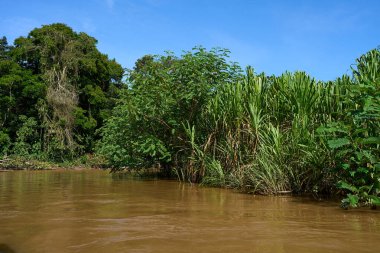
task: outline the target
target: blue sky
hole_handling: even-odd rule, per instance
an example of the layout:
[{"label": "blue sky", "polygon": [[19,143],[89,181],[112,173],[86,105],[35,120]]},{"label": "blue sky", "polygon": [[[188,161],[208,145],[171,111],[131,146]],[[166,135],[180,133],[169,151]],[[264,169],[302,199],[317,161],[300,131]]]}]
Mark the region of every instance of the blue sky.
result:
[{"label": "blue sky", "polygon": [[243,67],[250,64],[258,72],[278,75],[285,71],[303,70],[320,80],[330,80],[342,75],[350,73],[350,65],[362,54],[380,45],[380,0],[319,0],[311,1],[273,0],[269,1],[259,0],[190,0],[184,1],[174,0],[41,0],[0,0],[2,8],[0,19],[0,36],[5,35],[11,43],[16,37],[25,36],[34,28],[46,24],[58,22],[65,23],[77,31],[83,31],[96,38],[99,50],[114,58],[126,68],[132,68],[136,60],[146,54],[163,54],[166,49],[179,54],[184,50],[189,50],[198,44],[207,48],[220,47],[231,49],[231,60],[237,62]]}]

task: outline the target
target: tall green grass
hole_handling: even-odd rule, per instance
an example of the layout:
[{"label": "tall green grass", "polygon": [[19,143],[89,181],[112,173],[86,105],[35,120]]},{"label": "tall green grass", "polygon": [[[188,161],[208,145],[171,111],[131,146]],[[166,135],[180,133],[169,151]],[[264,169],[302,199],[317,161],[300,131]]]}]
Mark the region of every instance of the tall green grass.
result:
[{"label": "tall green grass", "polygon": [[[327,164],[330,160],[328,150],[320,141],[315,131],[321,124],[330,121],[338,115],[343,106],[339,96],[341,92],[339,81],[326,83],[318,82],[303,72],[285,73],[281,77],[269,76],[262,74],[256,75],[252,68],[247,68],[245,78],[233,84],[226,84],[218,90],[215,96],[211,99],[203,113],[201,123],[196,127],[201,130],[196,133],[192,133],[192,145],[194,149],[191,166],[197,165],[194,160],[211,161],[201,164],[200,172],[203,183],[219,184],[234,187],[245,188],[250,191],[263,194],[276,194],[284,192],[326,191],[332,187]],[[215,180],[210,179],[215,176]]]}]

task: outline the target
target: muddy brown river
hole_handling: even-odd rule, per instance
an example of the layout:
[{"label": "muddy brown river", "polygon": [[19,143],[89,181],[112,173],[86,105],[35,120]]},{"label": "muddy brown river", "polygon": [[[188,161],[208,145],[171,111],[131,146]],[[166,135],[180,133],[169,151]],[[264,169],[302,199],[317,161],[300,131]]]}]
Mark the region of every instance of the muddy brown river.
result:
[{"label": "muddy brown river", "polygon": [[380,252],[380,212],[366,209],[344,211],[339,208],[339,203],[332,201],[313,201],[307,198],[287,197],[267,197],[242,194],[231,190],[208,188],[171,181],[137,180],[123,179],[104,171],[16,171],[0,173],[0,253],[48,253],[79,252],[84,253],[109,252],[113,253],[124,252],[259,252],[324,252]]}]

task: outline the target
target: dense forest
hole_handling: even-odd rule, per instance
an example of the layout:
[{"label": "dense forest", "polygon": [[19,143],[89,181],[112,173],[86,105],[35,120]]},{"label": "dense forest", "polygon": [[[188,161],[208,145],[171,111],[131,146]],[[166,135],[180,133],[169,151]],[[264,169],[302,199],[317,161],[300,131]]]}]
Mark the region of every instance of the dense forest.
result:
[{"label": "dense forest", "polygon": [[287,72],[278,77],[256,72],[249,66],[244,72],[239,65],[228,61],[229,50],[217,48],[210,50],[198,47],[179,55],[171,54],[142,56],[131,70],[124,70],[120,64],[97,50],[96,39],[82,32],[78,33],[63,24],[53,24],[34,29],[25,37],[18,38],[10,45],[4,36],[0,41],[0,158],[9,163],[19,160],[58,163],[77,160],[99,159],[114,171],[156,168],[163,174],[183,181],[194,182],[212,186],[237,188],[257,194],[302,193],[325,194],[347,194],[342,203],[342,207],[366,205],[376,207],[380,201],[380,49],[374,49],[358,58],[352,68],[352,75],[325,82],[319,81],[302,72]]}]

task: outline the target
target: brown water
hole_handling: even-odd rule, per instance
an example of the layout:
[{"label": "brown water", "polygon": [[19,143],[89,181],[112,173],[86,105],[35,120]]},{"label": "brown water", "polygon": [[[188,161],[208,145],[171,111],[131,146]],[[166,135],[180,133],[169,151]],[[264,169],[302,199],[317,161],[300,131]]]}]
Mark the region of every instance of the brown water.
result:
[{"label": "brown water", "polygon": [[102,171],[43,171],[35,172],[0,172],[0,252],[32,253],[57,252],[109,252],[113,253],[124,252],[296,252],[380,252],[380,212],[365,209],[345,211],[341,210],[336,202],[316,202],[301,198],[283,197],[261,197],[237,193],[229,190],[206,188],[170,181],[142,181],[121,179]]}]

